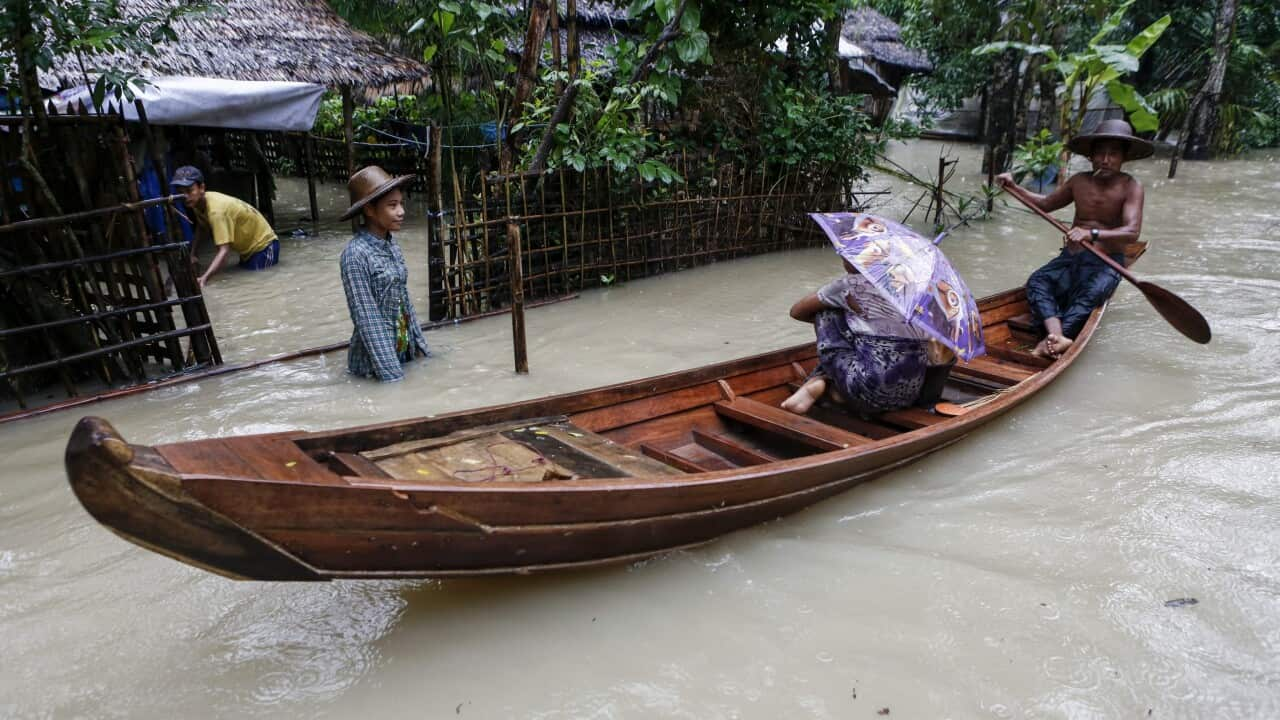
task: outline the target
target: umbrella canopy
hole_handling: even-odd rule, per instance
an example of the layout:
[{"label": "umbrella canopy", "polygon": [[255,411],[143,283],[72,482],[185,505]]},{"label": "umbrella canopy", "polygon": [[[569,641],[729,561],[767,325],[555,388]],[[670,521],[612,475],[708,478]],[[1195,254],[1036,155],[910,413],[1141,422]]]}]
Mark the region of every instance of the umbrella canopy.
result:
[{"label": "umbrella canopy", "polygon": [[909,323],[951,348],[965,361],[985,353],[981,317],[975,300],[962,279],[935,244],[904,225],[873,215],[862,213],[812,213],[811,217],[822,227],[838,253],[868,280],[878,294],[893,305]]}]

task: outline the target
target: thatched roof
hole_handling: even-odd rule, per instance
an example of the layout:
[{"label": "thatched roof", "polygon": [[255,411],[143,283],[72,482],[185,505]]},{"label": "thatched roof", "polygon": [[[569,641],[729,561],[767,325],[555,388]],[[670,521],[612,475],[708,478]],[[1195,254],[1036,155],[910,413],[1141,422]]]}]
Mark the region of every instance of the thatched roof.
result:
[{"label": "thatched roof", "polygon": [[[638,37],[625,32],[619,28],[597,27],[578,27],[579,54],[583,62],[598,61],[607,61],[606,50],[623,38],[637,41]],[[517,57],[523,52],[523,35],[509,40],[508,52]],[[567,46],[567,29],[561,28],[559,32],[561,50],[563,54]],[[544,46],[544,62],[550,53],[551,33],[549,31]]]},{"label": "thatched roof", "polygon": [[[620,9],[612,3],[601,0],[578,0],[576,4],[577,15],[580,20],[590,25],[607,26],[615,26],[626,25],[632,21],[625,9]],[[561,17],[565,17],[567,13],[562,13]]]},{"label": "thatched roof", "polygon": [[[351,27],[322,0],[217,0],[222,8],[206,14],[185,17],[174,24],[179,41],[160,44],[156,56],[110,56],[97,60],[94,64],[140,70],[145,77],[181,76],[244,80],[304,81],[334,87],[348,85],[365,90],[400,83],[427,83],[430,71],[420,62],[392,53],[372,37]],[[127,16],[163,11],[185,0],[120,0],[121,11]],[[82,84],[85,80],[73,58],[65,60],[48,72],[63,88]]]},{"label": "thatched roof", "polygon": [[845,19],[841,33],[842,37],[879,63],[896,66],[910,72],[929,72],[934,69],[925,52],[908,47],[902,43],[900,26],[870,7],[862,7],[849,12]]}]

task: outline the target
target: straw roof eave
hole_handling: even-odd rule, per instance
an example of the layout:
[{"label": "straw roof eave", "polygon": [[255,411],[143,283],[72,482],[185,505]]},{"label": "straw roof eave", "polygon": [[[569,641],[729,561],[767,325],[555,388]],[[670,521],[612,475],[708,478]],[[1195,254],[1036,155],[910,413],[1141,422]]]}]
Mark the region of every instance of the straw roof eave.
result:
[{"label": "straw roof eave", "polygon": [[[364,90],[396,84],[429,82],[429,69],[422,63],[393,53],[370,36],[351,27],[321,0],[219,0],[220,9],[179,19],[173,25],[179,41],[159,44],[154,55],[142,56],[115,54],[94,59],[94,67],[121,67],[140,72],[145,77],[178,76],[257,81],[290,81],[316,83],[332,88],[346,86]],[[84,83],[84,76],[74,58],[67,58],[42,74],[64,88]],[[121,10],[127,17],[166,11],[184,0],[121,0]]]},{"label": "straw roof eave", "polygon": [[901,39],[901,29],[897,24],[872,8],[862,7],[849,12],[846,16],[840,32],[844,39],[862,49],[868,55],[881,64],[895,66],[907,72],[926,73],[933,71],[933,66],[925,52],[906,46]]}]

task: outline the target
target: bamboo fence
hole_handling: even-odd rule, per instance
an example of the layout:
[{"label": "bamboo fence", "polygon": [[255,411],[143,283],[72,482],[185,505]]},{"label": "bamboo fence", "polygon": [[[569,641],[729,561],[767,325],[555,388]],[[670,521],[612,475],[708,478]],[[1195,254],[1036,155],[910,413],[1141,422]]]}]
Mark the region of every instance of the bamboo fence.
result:
[{"label": "bamboo fence", "polygon": [[[25,409],[31,397],[50,385],[60,385],[68,398],[109,386],[140,383],[221,361],[209,319],[191,267],[188,245],[180,237],[175,195],[142,201],[124,122],[118,110],[100,115],[58,115],[52,105],[40,115],[0,117],[0,297],[0,394],[8,393]],[[164,168],[146,122],[142,126],[144,157]]]},{"label": "bamboo fence", "polygon": [[458,165],[433,158],[427,174],[441,173],[428,202],[430,208],[429,262],[432,268],[429,301],[431,319],[458,318],[507,306],[512,302],[512,256],[507,226],[514,222],[521,240],[522,286],[525,298],[537,300],[755,254],[821,245],[827,241],[806,214],[859,208],[862,202],[843,178],[798,170],[778,172],[719,164],[710,155],[683,153],[667,160],[681,179],[669,185],[630,178],[620,179],[610,170],[560,170],[535,177],[501,177],[476,170],[468,175],[450,170]]}]

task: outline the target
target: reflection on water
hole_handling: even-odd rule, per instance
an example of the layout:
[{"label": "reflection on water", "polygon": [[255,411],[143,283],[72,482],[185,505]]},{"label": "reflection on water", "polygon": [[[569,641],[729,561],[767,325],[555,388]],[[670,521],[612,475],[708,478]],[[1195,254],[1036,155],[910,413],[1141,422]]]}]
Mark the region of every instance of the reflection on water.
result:
[{"label": "reflection on water", "polygon": [[[1237,161],[1181,164],[1177,181],[1164,180],[1164,161],[1142,161],[1132,168],[1148,188],[1144,236],[1153,247],[1135,270],[1196,304],[1214,325],[1214,344],[1196,347],[1163,324],[1134,289],[1122,286],[1093,345],[1073,370],[1026,407],[956,446],[793,517],[696,549],[622,568],[480,581],[303,585],[233,583],[173,562],[116,539],[83,512],[66,486],[59,458],[76,411],[0,427],[6,470],[0,488],[0,631],[6,663],[0,678],[0,716],[225,716],[528,717],[870,717],[888,707],[892,717],[1147,717],[1280,717],[1280,592],[1278,475],[1280,308],[1276,157],[1260,155]],[[785,317],[791,301],[839,271],[830,251],[810,250],[742,260],[597,291],[528,313],[531,375],[512,374],[508,320],[499,317],[428,333],[435,357],[390,387],[347,378],[342,351],[91,406],[133,441],[147,443],[294,428],[316,429],[441,412],[606,384],[777,348],[807,339],[808,328]],[[224,356],[231,363],[344,339],[351,332],[336,268],[348,232],[331,222],[309,237],[285,238],[282,266],[262,273],[225,271],[208,288]],[[1018,284],[1058,247],[1052,230],[1026,212],[1001,206],[993,220],[957,230],[943,248],[979,294]],[[421,224],[402,233],[416,302],[425,307],[425,250]],[[922,175],[935,166],[941,144],[922,142],[894,150],[897,161]],[[306,215],[305,185],[282,180],[281,221]],[[954,188],[976,187],[978,152],[950,145],[961,162]],[[322,200],[334,218],[344,204],[342,188],[326,187]],[[900,218],[918,193],[905,192],[883,212]]]}]

